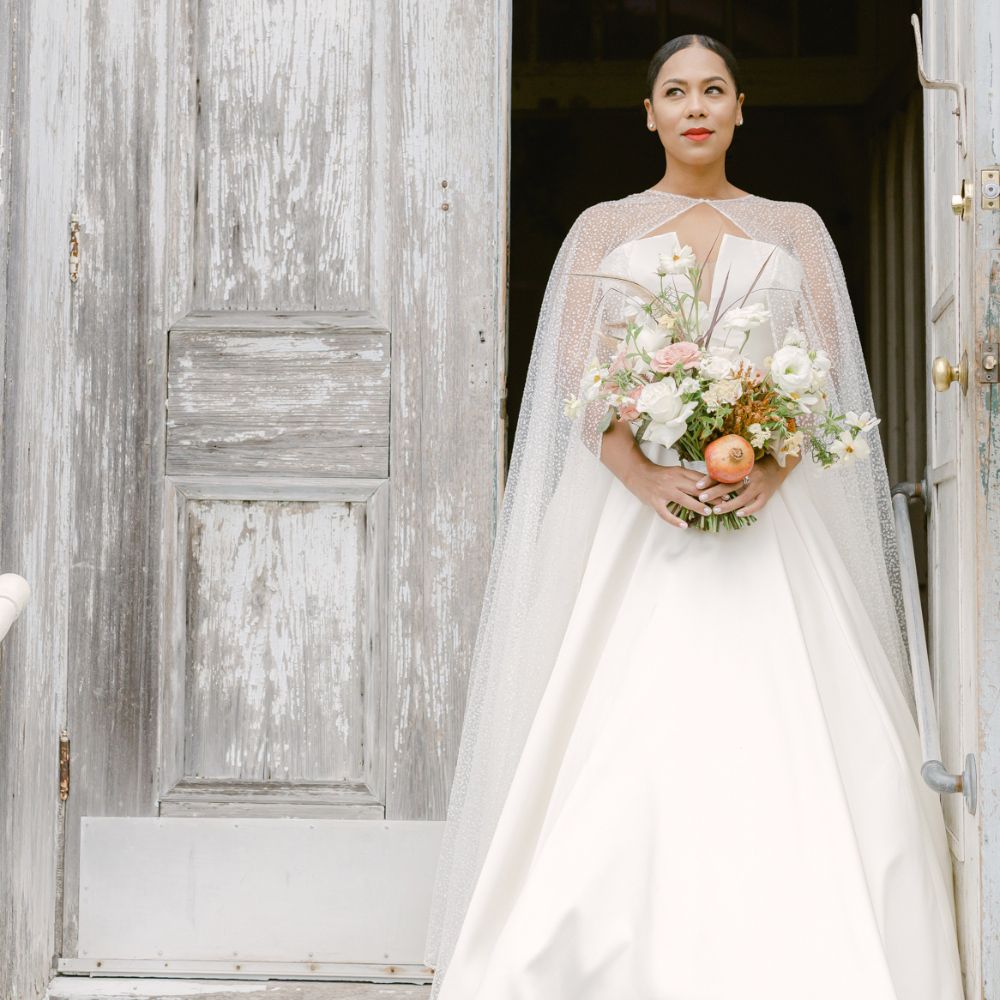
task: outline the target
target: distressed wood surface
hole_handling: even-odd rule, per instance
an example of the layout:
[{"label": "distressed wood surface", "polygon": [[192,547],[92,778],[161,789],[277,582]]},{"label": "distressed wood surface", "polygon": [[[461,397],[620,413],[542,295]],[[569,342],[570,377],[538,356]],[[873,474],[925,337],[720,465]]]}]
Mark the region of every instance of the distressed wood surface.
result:
[{"label": "distressed wood surface", "polygon": [[258,981],[213,979],[195,980],[140,979],[60,976],[53,981],[46,995],[46,1000],[136,1000],[141,997],[156,1000],[187,1000],[191,998],[209,1000],[420,1000],[429,996],[431,986],[401,984],[332,982],[326,983]]},{"label": "distressed wood surface", "polygon": [[[170,334],[168,373],[167,472],[174,475],[215,472],[384,477],[388,475],[389,410],[389,337],[386,331],[357,326],[341,329],[336,316],[329,316],[326,328],[294,329],[295,317],[276,318],[270,329],[173,329]],[[259,318],[256,326],[262,327],[267,318]]]},{"label": "distressed wood surface", "polygon": [[[185,774],[255,780],[338,780],[359,775],[363,768],[363,701],[367,663],[365,588],[365,514],[363,505],[313,502],[204,500],[187,502],[185,713]],[[381,677],[369,677],[370,690],[383,682]]]},{"label": "distressed wood surface", "polygon": [[57,914],[59,833],[62,817],[58,793],[57,740],[65,705],[66,666],[73,639],[68,628],[66,596],[69,586],[72,472],[70,446],[72,419],[70,403],[73,358],[71,328],[72,291],[67,275],[69,221],[75,195],[76,106],[65,97],[78,91],[79,10],[53,0],[0,0],[0,169],[0,336],[4,347],[0,457],[0,569],[24,575],[33,590],[28,606],[0,646],[0,789],[3,819],[0,823],[0,996],[5,1000],[33,1000],[43,994],[57,942],[53,932]]},{"label": "distressed wood surface", "polygon": [[[974,350],[970,357],[970,388],[976,419],[970,434],[975,446],[975,550],[977,627],[974,639],[977,656],[977,683],[969,698],[976,714],[978,745],[966,748],[976,752],[979,772],[978,885],[969,888],[980,922],[973,957],[981,961],[982,980],[970,979],[970,996],[994,997],[1000,993],[1000,727],[996,713],[1000,702],[1000,459],[1000,385],[975,382],[976,356]],[[971,5],[975,32],[972,44],[974,87],[967,100],[974,119],[969,123],[969,136],[975,164],[974,191],[980,191],[978,170],[1000,163],[1000,70],[996,58],[1000,45],[1000,8],[988,0],[975,0]],[[973,197],[975,228],[975,280],[973,314],[975,345],[1000,341],[1000,214],[979,208],[978,194]]]},{"label": "distressed wood surface", "polygon": [[[199,112],[196,137],[197,189],[194,308],[240,309],[344,309],[368,307],[372,235],[368,214],[371,199],[386,197],[385,189],[373,187],[369,148],[371,120],[385,112],[372,98],[372,19],[384,15],[384,5],[362,0],[286,0],[280,3],[230,3],[225,0],[204,0],[198,5],[196,81]],[[401,76],[394,84],[404,91],[414,84]]]},{"label": "distressed wood surface", "polygon": [[[466,680],[499,505],[503,345],[500,283],[504,274],[508,25],[506,7],[453,1],[423,6],[289,0],[279,5],[256,2],[238,8],[193,0],[82,0],[80,29],[72,42],[86,62],[79,98],[80,166],[74,180],[84,228],[72,350],[72,542],[64,548],[69,616],[64,632],[73,638],[67,709],[77,781],[68,802],[61,954],[74,956],[78,938],[79,824],[82,816],[156,816],[159,796],[193,775],[184,774],[185,673],[176,673],[188,646],[186,550],[178,546],[178,518],[187,517],[173,477],[167,477],[167,331],[205,336],[204,313],[231,312],[215,328],[247,343],[261,312],[288,313],[281,336],[316,336],[314,313],[367,314],[390,333],[393,357],[389,372],[389,480],[371,497],[364,525],[366,551],[383,550],[384,573],[366,573],[364,604],[380,622],[370,630],[371,661],[389,664],[361,702],[356,690],[343,703],[364,716],[350,721],[369,735],[360,780],[383,802],[389,819],[443,819],[465,710]],[[309,530],[284,538],[271,500],[292,509],[330,468],[284,468],[282,493],[268,492],[272,472],[234,467],[234,457],[212,472],[218,481],[240,483],[249,509],[259,501],[270,549],[254,557],[282,566],[281,546],[303,557]],[[221,634],[235,639],[237,624],[208,577],[194,579],[201,594],[220,597],[215,612]],[[234,553],[237,522],[200,507],[202,527],[223,533]],[[224,568],[222,535],[204,543],[211,567]],[[195,823],[205,800],[173,800]],[[213,704],[232,713],[236,706],[218,693]],[[327,712],[333,743],[341,720]]]},{"label": "distressed wood surface", "polygon": [[441,0],[428,4],[392,4],[387,17],[378,19],[375,51],[382,54],[373,89],[376,190],[393,190],[384,224],[376,211],[373,225],[389,241],[380,262],[373,312],[388,311],[394,346],[391,427],[390,621],[388,661],[391,666],[387,819],[444,819],[464,715],[468,676],[499,506],[501,360],[505,320],[499,283],[505,268],[509,28],[506,4]]}]

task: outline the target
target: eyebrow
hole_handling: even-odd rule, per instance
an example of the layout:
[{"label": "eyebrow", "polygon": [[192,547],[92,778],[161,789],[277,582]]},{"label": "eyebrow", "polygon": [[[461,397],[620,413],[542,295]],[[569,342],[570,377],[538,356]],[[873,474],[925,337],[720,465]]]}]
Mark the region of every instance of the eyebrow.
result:
[{"label": "eyebrow", "polygon": [[[685,84],[689,81],[677,78],[670,78],[664,82],[667,83],[678,83]],[[715,80],[720,80],[725,82],[725,78],[718,76],[713,76],[703,79],[705,83]]]}]

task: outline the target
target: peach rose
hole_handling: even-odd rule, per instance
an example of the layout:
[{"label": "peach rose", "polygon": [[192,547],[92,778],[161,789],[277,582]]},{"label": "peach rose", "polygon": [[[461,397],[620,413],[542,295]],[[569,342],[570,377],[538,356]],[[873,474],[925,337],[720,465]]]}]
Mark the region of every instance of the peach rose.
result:
[{"label": "peach rose", "polygon": [[669,372],[677,363],[682,363],[685,369],[695,367],[701,355],[698,346],[690,341],[678,341],[662,348],[651,355],[651,368],[655,371],[662,373]]}]

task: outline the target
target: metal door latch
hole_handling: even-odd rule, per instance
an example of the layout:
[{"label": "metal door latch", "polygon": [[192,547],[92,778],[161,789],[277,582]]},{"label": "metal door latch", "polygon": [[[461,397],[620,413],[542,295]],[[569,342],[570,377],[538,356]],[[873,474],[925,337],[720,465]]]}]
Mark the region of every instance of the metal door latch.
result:
[{"label": "metal door latch", "polygon": [[998,369],[1000,369],[1000,354],[998,354],[998,344],[994,342],[982,342],[977,349],[977,383],[998,383]]},{"label": "metal door latch", "polygon": [[985,210],[1000,211],[1000,165],[989,168],[981,169],[981,208]]}]

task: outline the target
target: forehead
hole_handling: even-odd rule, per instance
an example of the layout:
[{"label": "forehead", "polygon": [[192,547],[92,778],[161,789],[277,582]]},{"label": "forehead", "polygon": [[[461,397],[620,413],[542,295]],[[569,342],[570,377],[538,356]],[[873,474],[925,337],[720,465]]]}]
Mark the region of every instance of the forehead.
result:
[{"label": "forehead", "polygon": [[720,55],[699,45],[692,45],[675,53],[664,62],[657,75],[657,81],[664,81],[668,78],[673,78],[688,82],[702,82],[711,77],[719,77],[725,82],[731,82],[725,62]]}]

